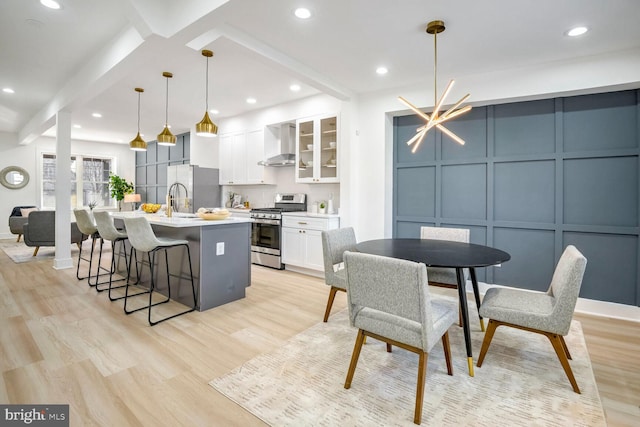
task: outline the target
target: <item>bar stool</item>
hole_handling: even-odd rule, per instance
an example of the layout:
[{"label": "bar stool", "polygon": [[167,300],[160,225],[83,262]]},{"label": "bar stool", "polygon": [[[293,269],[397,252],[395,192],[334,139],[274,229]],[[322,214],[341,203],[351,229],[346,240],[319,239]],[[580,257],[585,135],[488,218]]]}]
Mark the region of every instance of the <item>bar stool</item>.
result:
[{"label": "bar stool", "polygon": [[[143,217],[127,217],[124,221],[129,241],[131,245],[131,253],[129,259],[133,261],[134,251],[147,252],[148,263],[150,272],[149,304],[139,308],[131,310],[127,310],[127,303],[129,296],[129,279],[127,282],[125,292],[124,310],[127,315],[137,311],[148,309],[148,321],[151,326],[169,319],[194,311],[196,308],[196,297],[189,245],[187,240],[164,238],[157,238],[149,222]],[[179,277],[183,277],[180,275],[170,274],[169,270],[168,255],[167,249],[179,246],[185,246],[187,251],[190,278],[193,295],[193,306],[187,310],[168,316],[156,321],[152,321],[151,316],[152,307],[161,304],[167,303],[171,298],[171,291],[170,276]],[[155,266],[156,254],[159,250],[164,250],[167,278],[168,295],[166,299],[155,303],[152,302],[153,294],[155,287],[155,277],[153,270]],[[133,262],[129,262],[128,276],[130,277],[130,270]],[[138,282],[141,277],[138,271]]]},{"label": "bar stool", "polygon": [[[93,287],[97,287],[99,274],[99,269],[96,273],[96,283],[92,284],[91,281],[91,274],[93,263],[94,250],[96,241],[100,236],[96,226],[88,211],[81,209],[74,209],[74,213],[76,220],[77,227],[82,234],[92,238],[90,258],[82,258],[82,245],[78,245],[80,249],[78,257],[76,276],[78,280],[82,280],[86,278],[88,280],[88,284]],[[81,261],[84,261],[89,263],[88,275],[81,278],[79,272]]]},{"label": "bar stool", "polygon": [[[96,286],[97,291],[103,291],[108,289],[108,296],[111,301],[123,299],[125,295],[118,297],[112,297],[112,289],[124,288],[127,284],[114,287],[112,286],[113,282],[128,281],[129,277],[113,280],[113,275],[116,271],[116,244],[120,243],[120,249],[119,256],[124,256],[126,271],[129,272],[129,261],[127,258],[125,242],[128,238],[127,233],[119,230],[115,227],[113,220],[108,212],[102,211],[94,213],[97,229],[100,236],[100,246],[98,260],[98,271],[102,270],[109,274],[109,285],[107,289],[101,289]],[[109,270],[102,266],[103,244],[105,240],[110,241],[112,253],[111,260],[111,264]]]}]

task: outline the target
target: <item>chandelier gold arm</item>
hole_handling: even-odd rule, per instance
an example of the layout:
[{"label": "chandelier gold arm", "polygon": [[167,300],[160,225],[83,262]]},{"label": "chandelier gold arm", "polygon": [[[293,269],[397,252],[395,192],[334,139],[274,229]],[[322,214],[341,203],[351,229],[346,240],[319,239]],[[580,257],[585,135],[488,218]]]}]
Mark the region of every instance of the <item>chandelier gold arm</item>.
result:
[{"label": "chandelier gold arm", "polygon": [[429,121],[431,117],[427,114],[423,112],[416,107],[407,100],[401,96],[398,96],[398,99],[404,104],[411,109],[418,115],[427,121]]},{"label": "chandelier gold arm", "polygon": [[459,137],[457,135],[440,124],[439,123],[436,127],[441,131],[457,142],[461,145],[465,145],[465,141]]}]

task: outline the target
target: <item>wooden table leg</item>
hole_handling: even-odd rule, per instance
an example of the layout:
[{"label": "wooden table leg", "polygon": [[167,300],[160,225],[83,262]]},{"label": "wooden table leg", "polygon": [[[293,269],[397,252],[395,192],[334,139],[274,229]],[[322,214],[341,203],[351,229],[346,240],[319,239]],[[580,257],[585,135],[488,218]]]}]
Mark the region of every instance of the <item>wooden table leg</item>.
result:
[{"label": "wooden table leg", "polygon": [[464,334],[467,354],[469,374],[472,378],[474,375],[472,349],[468,312],[466,293],[466,289],[463,268],[456,268],[457,281],[458,285],[457,287],[459,295],[460,305],[460,309],[462,312]]}]

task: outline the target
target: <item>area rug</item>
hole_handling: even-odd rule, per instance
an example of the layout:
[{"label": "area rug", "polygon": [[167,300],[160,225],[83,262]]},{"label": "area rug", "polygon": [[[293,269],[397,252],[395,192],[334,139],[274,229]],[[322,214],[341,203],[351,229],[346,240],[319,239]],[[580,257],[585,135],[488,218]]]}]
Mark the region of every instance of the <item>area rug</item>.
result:
[{"label": "area rug", "polygon": [[[16,263],[21,263],[46,260],[53,260],[55,257],[55,247],[41,247],[38,252],[37,256],[33,257],[33,253],[35,248],[26,246],[23,242],[17,242],[13,240],[4,240],[0,241],[0,249],[2,249],[4,253]],[[85,251],[91,250],[91,243],[89,239],[83,243],[83,258]],[[78,248],[76,244],[71,244],[71,252],[72,256],[77,258]],[[111,252],[110,242],[103,247],[103,252]],[[96,249],[98,249],[99,245],[96,245]],[[89,252],[86,252],[88,257]]]},{"label": "area rug", "polygon": [[[413,422],[418,355],[396,348],[388,354],[383,343],[369,338],[362,350],[350,390],[343,387],[357,331],[349,326],[348,314],[345,310],[331,316],[328,323],[320,323],[297,335],[275,351],[257,356],[231,372],[210,382],[211,386],[269,425],[276,426],[412,426]],[[449,331],[455,375],[448,377],[441,342],[429,353],[422,421],[423,426],[602,426],[606,423],[580,323],[574,320],[569,335],[565,338],[573,358],[570,362],[582,394],[574,393],[551,345],[545,337],[505,327],[498,328],[482,367],[475,367],[475,377],[468,376],[462,328],[454,325]],[[474,353],[477,359],[483,335],[479,330],[472,331]]]}]

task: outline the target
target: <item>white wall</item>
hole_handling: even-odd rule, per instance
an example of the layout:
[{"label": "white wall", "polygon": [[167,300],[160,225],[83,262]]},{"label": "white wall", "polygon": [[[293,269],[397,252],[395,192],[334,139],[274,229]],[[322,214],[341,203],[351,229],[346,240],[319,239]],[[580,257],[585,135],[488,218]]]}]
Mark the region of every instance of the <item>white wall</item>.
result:
[{"label": "white wall", "polygon": [[[18,166],[24,168],[30,175],[29,183],[22,189],[13,190],[0,186],[0,199],[2,203],[0,207],[0,217],[7,218],[0,227],[0,238],[12,238],[8,225],[8,218],[14,206],[25,205],[33,205],[40,206],[41,174],[40,157],[43,152],[55,152],[56,142],[54,138],[40,137],[28,145],[17,145],[17,138],[15,134],[0,134],[0,169],[10,166]],[[126,144],[113,144],[71,140],[71,153],[116,158],[115,170],[117,174],[130,181],[135,181],[135,156]],[[4,143],[7,141],[15,141],[15,143]]]}]

